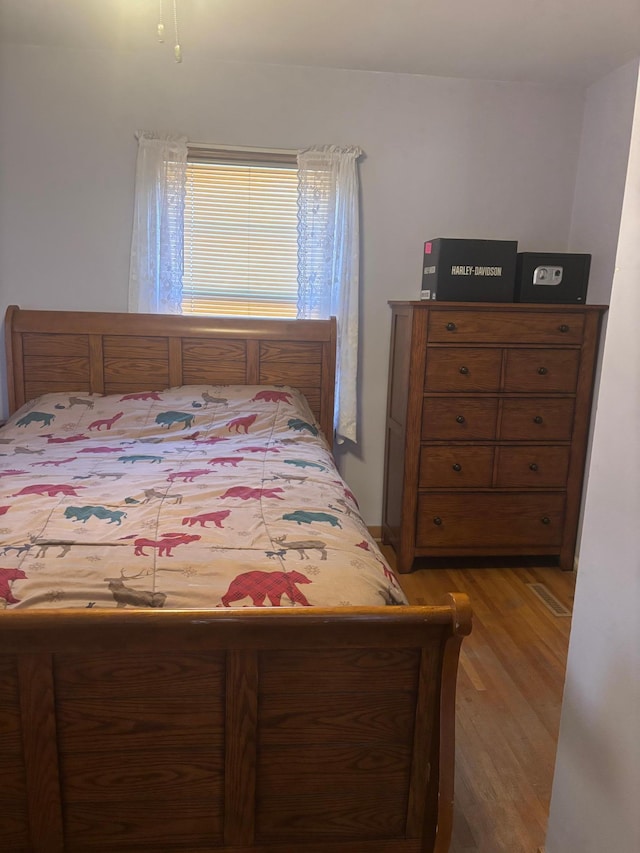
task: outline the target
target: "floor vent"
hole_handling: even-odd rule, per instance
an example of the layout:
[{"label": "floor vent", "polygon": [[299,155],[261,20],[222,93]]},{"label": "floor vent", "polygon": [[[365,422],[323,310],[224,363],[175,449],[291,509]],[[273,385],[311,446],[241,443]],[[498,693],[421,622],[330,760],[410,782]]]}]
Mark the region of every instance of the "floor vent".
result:
[{"label": "floor vent", "polygon": [[545,584],[536,582],[534,583],[528,583],[527,585],[532,591],[553,614],[557,616],[570,616],[571,612],[549,591]]}]

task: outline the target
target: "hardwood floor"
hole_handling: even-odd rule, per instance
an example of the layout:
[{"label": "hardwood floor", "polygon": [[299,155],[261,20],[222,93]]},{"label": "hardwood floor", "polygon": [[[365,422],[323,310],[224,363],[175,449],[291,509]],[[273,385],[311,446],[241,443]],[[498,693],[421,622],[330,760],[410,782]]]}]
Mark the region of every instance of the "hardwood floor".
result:
[{"label": "hardwood floor", "polygon": [[[456,777],[454,830],[450,853],[535,853],[544,845],[553,774],[570,626],[570,615],[556,615],[535,595],[529,584],[540,583],[571,613],[576,574],[553,568],[525,567],[517,568],[421,569],[398,577],[412,604],[437,601],[448,591],[464,591],[470,596],[474,611],[473,632],[462,644],[457,690]],[[384,547],[385,554],[393,564],[393,550]]]}]

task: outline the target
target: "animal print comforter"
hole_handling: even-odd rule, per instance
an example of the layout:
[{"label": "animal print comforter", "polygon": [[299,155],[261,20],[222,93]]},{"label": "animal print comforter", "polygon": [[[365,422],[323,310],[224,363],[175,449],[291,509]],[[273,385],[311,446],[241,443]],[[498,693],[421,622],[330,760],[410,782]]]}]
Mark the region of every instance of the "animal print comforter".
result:
[{"label": "animal print comforter", "polygon": [[0,608],[130,607],[201,608],[221,607],[382,605],[407,603],[397,582],[359,515],[356,500],[337,472],[330,452],[304,397],[293,388],[269,386],[186,386],[160,391],[119,395],[49,394],[30,402],[13,416],[0,432]]}]

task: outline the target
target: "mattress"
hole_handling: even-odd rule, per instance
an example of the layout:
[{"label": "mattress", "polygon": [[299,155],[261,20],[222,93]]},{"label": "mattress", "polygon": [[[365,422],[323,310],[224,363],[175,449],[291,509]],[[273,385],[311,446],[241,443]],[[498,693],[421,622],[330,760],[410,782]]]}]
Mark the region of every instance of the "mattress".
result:
[{"label": "mattress", "polygon": [[105,396],[79,393],[47,394],[32,401],[15,413],[0,432],[0,605],[9,609],[161,607],[169,609],[405,604],[407,599],[361,518],[355,497],[339,474],[327,444],[303,395],[287,386],[183,386],[157,391]]}]

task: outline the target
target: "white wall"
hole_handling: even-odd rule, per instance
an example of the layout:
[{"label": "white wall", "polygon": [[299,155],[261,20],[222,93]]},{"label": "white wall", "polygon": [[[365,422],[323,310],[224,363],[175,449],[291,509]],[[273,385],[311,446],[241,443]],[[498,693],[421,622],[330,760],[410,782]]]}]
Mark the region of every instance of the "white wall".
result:
[{"label": "white wall", "polygon": [[192,52],[177,66],[161,48],[114,55],[102,51],[3,46],[0,63],[0,311],[14,301],[24,307],[126,311],[128,266],[137,129],[183,132],[192,140],[242,145],[295,148],[317,143],[358,144],[367,153],[360,170],[362,191],[361,444],[341,453],[341,470],[360,500],[366,523],[380,524],[390,312],[386,300],[419,298],[423,240],[440,236],[518,239],[522,250],[564,251],[567,247],[584,97],[577,89],[336,70],[225,63]]},{"label": "white wall", "polygon": [[604,77],[587,90],[586,95],[568,250],[572,252],[587,252],[592,254],[591,272],[587,300],[590,304],[608,304],[611,292],[620,224],[634,111],[633,107],[638,73],[638,63],[634,60]]},{"label": "white wall", "polygon": [[[638,64],[637,59],[610,73],[589,88],[586,94],[568,251],[591,253],[592,259],[587,301],[592,304],[609,304],[614,274],[618,239],[626,179],[638,76]],[[579,556],[586,490],[592,448],[590,443],[588,451],[576,555]],[[597,402],[603,347],[601,347],[597,369],[595,398]],[[604,314],[602,337],[604,341],[608,317]],[[592,436],[596,405],[591,416],[591,432]]]},{"label": "white wall", "polygon": [[[640,384],[638,377],[640,356],[640,97],[636,95],[636,104],[606,340],[587,494],[559,741],[546,847],[547,853],[637,853],[640,849],[640,568]],[[607,83],[593,94],[593,106],[605,91]],[[629,78],[617,80],[625,88]]]}]

